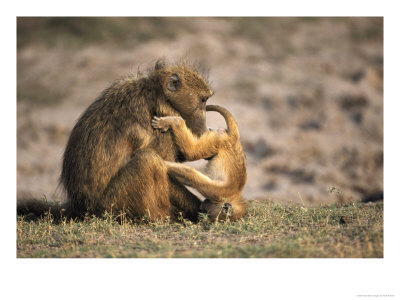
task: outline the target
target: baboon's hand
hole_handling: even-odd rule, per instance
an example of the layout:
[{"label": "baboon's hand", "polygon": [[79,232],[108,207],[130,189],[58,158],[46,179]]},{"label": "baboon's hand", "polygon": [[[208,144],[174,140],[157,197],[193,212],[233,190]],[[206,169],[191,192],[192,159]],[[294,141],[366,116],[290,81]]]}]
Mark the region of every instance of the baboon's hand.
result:
[{"label": "baboon's hand", "polygon": [[153,128],[157,129],[161,129],[162,132],[166,132],[169,128],[170,127],[170,123],[163,117],[158,117],[154,116],[151,122]]}]

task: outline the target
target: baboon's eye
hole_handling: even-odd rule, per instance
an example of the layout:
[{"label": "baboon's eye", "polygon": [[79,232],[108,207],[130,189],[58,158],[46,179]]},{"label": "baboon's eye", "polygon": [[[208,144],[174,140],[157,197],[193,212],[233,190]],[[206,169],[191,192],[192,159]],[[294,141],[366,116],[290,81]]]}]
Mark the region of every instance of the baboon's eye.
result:
[{"label": "baboon's eye", "polygon": [[233,210],[234,210],[232,205],[229,203],[224,203],[222,207],[224,213],[228,216],[232,216],[233,214]]},{"label": "baboon's eye", "polygon": [[206,97],[204,97],[201,99],[202,103],[204,103],[209,99]]},{"label": "baboon's eye", "polygon": [[177,91],[180,86],[181,86],[181,82],[179,77],[178,74],[173,74],[169,79],[168,83],[167,84],[167,89],[171,91]]}]

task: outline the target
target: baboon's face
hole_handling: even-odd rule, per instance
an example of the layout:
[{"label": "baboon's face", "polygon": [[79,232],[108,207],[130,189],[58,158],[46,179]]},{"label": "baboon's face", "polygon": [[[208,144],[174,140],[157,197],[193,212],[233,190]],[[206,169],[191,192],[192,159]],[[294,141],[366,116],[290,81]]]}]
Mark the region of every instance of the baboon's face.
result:
[{"label": "baboon's face", "polygon": [[206,199],[201,203],[200,210],[200,211],[206,213],[210,219],[210,220],[214,221],[218,220],[222,221],[232,217],[234,212],[233,206],[229,203],[227,202],[223,203],[217,202],[213,202],[208,199]]},{"label": "baboon's face", "polygon": [[187,69],[178,69],[180,70],[175,70],[176,72],[168,74],[164,82],[164,92],[171,106],[179,112],[185,121],[187,126],[195,135],[199,136],[207,131],[206,122],[206,102],[213,94],[213,92],[203,78],[199,74]]}]

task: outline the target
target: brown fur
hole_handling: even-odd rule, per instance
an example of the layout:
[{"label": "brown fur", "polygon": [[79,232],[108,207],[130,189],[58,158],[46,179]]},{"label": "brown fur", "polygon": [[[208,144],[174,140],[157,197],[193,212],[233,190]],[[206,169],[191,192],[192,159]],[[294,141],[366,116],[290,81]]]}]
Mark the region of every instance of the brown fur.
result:
[{"label": "brown fur", "polygon": [[227,218],[234,220],[241,218],[244,214],[245,210],[245,203],[241,197],[241,193],[246,181],[246,158],[241,144],[237,125],[229,111],[219,106],[209,105],[206,111],[216,111],[221,113],[224,117],[228,126],[228,132],[215,130],[211,130],[199,137],[194,136],[187,127],[183,119],[175,116],[160,117],[154,117],[152,123],[153,127],[161,129],[164,132],[171,128],[175,138],[175,141],[185,158],[190,161],[200,159],[205,157],[209,158],[207,166],[207,176],[199,172],[192,167],[178,163],[166,162],[168,169],[168,174],[175,178],[181,183],[192,187],[196,189],[207,198],[201,205],[203,211],[207,213],[212,220],[218,219],[223,220]]},{"label": "brown fur", "polygon": [[155,67],[144,76],[129,76],[114,83],[101,94],[95,102],[91,104],[78,120],[70,135],[64,154],[60,182],[67,192],[66,214],[72,217],[79,217],[86,213],[100,215],[107,211],[116,214],[124,213],[131,218],[146,216],[153,220],[182,213],[184,217],[195,220],[201,204],[200,200],[177,181],[169,179],[165,161],[183,161],[184,157],[175,144],[171,134],[162,134],[151,126],[152,116],[181,116],[187,123],[189,128],[198,136],[207,131],[206,124],[206,100],[213,94],[206,80],[192,67],[184,63],[172,65],[161,61],[156,63]]}]

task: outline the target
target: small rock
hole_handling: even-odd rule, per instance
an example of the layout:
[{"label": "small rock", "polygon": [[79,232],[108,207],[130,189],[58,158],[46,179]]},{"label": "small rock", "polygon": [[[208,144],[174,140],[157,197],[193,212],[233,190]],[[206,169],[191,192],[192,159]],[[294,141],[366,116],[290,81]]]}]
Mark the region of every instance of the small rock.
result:
[{"label": "small rock", "polygon": [[340,219],[340,224],[347,224],[352,223],[352,218],[348,216],[341,216]]}]

